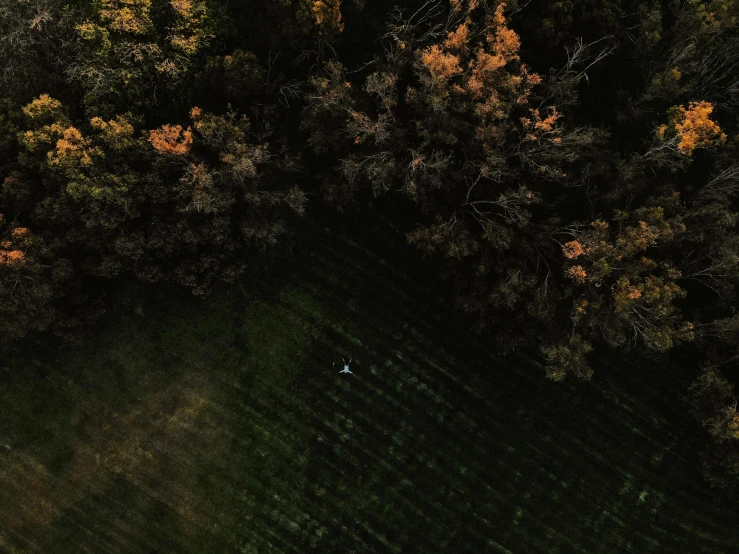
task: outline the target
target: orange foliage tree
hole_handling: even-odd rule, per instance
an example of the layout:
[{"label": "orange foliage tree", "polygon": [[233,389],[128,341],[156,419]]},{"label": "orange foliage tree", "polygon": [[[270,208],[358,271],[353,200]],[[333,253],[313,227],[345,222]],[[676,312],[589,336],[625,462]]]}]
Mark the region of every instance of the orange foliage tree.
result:
[{"label": "orange foliage tree", "polygon": [[55,311],[52,305],[55,291],[50,275],[48,260],[43,259],[43,242],[27,228],[17,226],[0,214],[0,347],[23,337],[29,332],[44,330],[54,318]]},{"label": "orange foliage tree", "polygon": [[712,103],[705,101],[699,102],[690,102],[688,108],[681,106],[673,106],[668,113],[669,123],[658,126],[655,132],[655,143],[644,155],[645,160],[677,168],[682,166],[686,160],[690,158],[695,150],[707,148],[724,143],[727,137],[721,130],[718,124],[710,118],[713,111]]},{"label": "orange foliage tree", "polygon": [[[295,185],[290,184],[291,160],[277,158],[261,133],[254,130],[248,117],[237,114],[230,106],[225,115],[218,115],[194,106],[189,113],[192,124],[185,129],[180,125],[165,125],[148,133],[150,146],[155,155],[153,166],[157,177],[152,185],[158,196],[166,199],[166,206],[158,214],[160,226],[148,233],[147,246],[155,255],[148,259],[143,274],[161,275],[190,287],[195,294],[204,295],[218,279],[231,282],[245,270],[250,259],[248,253],[272,248],[291,230],[290,221],[303,213],[306,201],[304,193]],[[184,240],[172,240],[172,233]]]},{"label": "orange foliage tree", "polygon": [[181,155],[189,154],[192,144],[192,133],[189,127],[183,131],[182,125],[164,125],[158,129],[150,131],[148,140],[154,149],[160,154]]},{"label": "orange foliage tree", "polygon": [[607,222],[599,220],[571,232],[576,238],[561,246],[567,275],[575,287],[573,291],[574,303],[571,315],[575,328],[588,330],[589,336],[597,336],[614,346],[620,346],[637,337],[656,350],[668,350],[675,342],[693,339],[692,323],[685,322],[674,301],[684,296],[686,292],[677,284],[682,274],[668,262],[659,263],[649,256],[649,251],[669,246],[686,229],[679,215],[679,206],[674,195],[665,202],[660,202],[672,210],[671,218],[663,206],[636,209],[633,213],[616,212],[617,230],[613,230]]}]

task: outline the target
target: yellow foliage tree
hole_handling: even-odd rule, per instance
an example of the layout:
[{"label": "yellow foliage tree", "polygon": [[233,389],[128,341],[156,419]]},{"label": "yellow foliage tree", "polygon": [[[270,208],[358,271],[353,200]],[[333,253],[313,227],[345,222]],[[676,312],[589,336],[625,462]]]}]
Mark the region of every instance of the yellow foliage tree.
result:
[{"label": "yellow foliage tree", "polygon": [[207,45],[209,39],[213,37],[206,29],[205,24],[207,17],[207,7],[205,2],[201,0],[171,0],[170,4],[175,14],[175,23],[170,30],[168,40],[173,48],[187,55],[192,55]]},{"label": "yellow foliage tree", "polygon": [[[155,98],[155,90],[163,85],[173,88],[191,68],[193,56],[208,44],[211,35],[207,29],[207,9],[205,0],[169,0],[169,11],[163,13],[168,30],[166,37],[155,32],[152,16],[152,0],[102,0],[94,20],[86,20],[76,25],[76,31],[88,47],[79,62],[71,65],[67,73],[85,87],[85,102],[95,114],[112,107],[127,110]],[[152,79],[153,74],[162,77]]]},{"label": "yellow foliage tree", "polygon": [[151,5],[151,0],[101,0],[101,7],[99,16],[101,21],[107,29],[124,33],[139,34],[144,34],[150,31],[153,25],[150,17]]},{"label": "yellow foliage tree", "polygon": [[70,168],[73,172],[78,167],[90,167],[93,162],[91,154],[93,153],[89,142],[76,127],[70,126],[63,129],[59,138],[56,142],[55,149],[48,152],[47,155],[50,165],[53,165]]},{"label": "yellow foliage tree", "polygon": [[46,117],[56,118],[60,115],[62,106],[61,102],[51,97],[47,94],[42,94],[37,98],[36,98],[22,108],[22,112],[30,119],[39,119]]},{"label": "yellow foliage tree", "polygon": [[[59,168],[66,176],[71,178],[78,175],[80,171],[93,165],[94,158],[102,156],[102,150],[98,147],[94,147],[78,128],[72,125],[62,111],[62,103],[46,94],[42,94],[23,107],[22,111],[35,128],[26,131],[20,134],[21,142],[29,152],[46,151],[46,162],[50,168]],[[51,122],[45,125],[39,125],[45,120]]]},{"label": "yellow foliage tree", "polygon": [[[30,129],[19,133],[19,139],[25,150],[20,157],[26,167],[38,169],[50,190],[57,188],[67,201],[79,202],[83,207],[81,216],[88,226],[114,227],[132,212],[131,187],[136,178],[129,168],[130,158],[126,159],[131,153],[123,150],[145,146],[142,140],[134,138],[134,128],[125,116],[118,115],[107,121],[99,117],[91,117],[89,130],[72,124],[63,111],[60,102],[43,94],[22,108]],[[44,125],[46,116],[54,115],[52,121]]]},{"label": "yellow foliage tree", "polygon": [[134,141],[134,127],[125,116],[119,115],[112,119],[106,122],[101,117],[95,117],[91,119],[90,123],[93,128],[102,131],[102,137],[108,147],[114,150],[122,150],[133,145]]}]

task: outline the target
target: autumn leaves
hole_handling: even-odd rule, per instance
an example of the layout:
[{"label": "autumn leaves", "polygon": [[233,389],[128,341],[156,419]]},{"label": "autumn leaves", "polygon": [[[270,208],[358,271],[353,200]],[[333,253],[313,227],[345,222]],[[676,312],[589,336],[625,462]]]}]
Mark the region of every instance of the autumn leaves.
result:
[{"label": "autumn leaves", "polygon": [[419,76],[434,109],[444,109],[450,97],[462,96],[475,103],[477,113],[480,119],[502,117],[504,113],[500,111],[507,101],[500,94],[514,95],[514,103],[524,104],[532,87],[542,82],[538,75],[529,73],[524,64],[516,70],[502,70],[510,63],[519,61],[520,39],[514,31],[508,28],[503,13],[506,4],[500,3],[482,28],[473,24],[472,13],[477,7],[477,2],[467,4],[465,11],[460,3],[454,7],[462,17],[451,28],[440,43],[432,44],[418,51]]},{"label": "autumn leaves", "polygon": [[363,189],[379,195],[394,189],[412,199],[419,209],[418,227],[407,237],[423,251],[443,255],[459,291],[458,303],[496,331],[496,337],[505,345],[543,339],[551,378],[588,377],[587,354],[595,341],[621,347],[637,343],[662,352],[695,336],[694,323],[678,306],[687,293],[688,265],[725,262],[691,261],[686,266],[676,252],[705,248],[699,241],[712,241],[724,231],[694,231],[707,207],[691,204],[693,197],[684,198],[667,173],[658,185],[650,180],[657,171],[685,168],[697,151],[723,146],[728,139],[713,117],[713,105],[709,100],[689,99],[669,110],[667,121],[657,128],[650,145],[621,159],[608,153],[608,131],[588,125],[576,126],[574,118],[555,103],[576,109],[576,88],[585,70],[613,52],[607,48],[593,58],[582,42],[571,53],[566,69],[545,79],[529,70],[520,57],[521,40],[507,23],[504,3],[454,1],[445,19],[431,8],[390,25],[383,39],[384,55],[352,83],[338,60],[328,60],[321,75],[314,76],[302,122],[314,152],[339,157],[336,169],[321,179],[325,196],[338,204],[355,200]]},{"label": "autumn leaves", "polygon": [[[653,349],[666,351],[679,341],[694,340],[693,323],[684,320],[674,301],[685,297],[686,292],[679,282],[684,275],[667,257],[660,261],[649,256],[660,256],[660,250],[680,243],[686,231],[680,194],[674,191],[663,199],[651,198],[652,207],[642,207],[630,213],[617,210],[614,215],[615,231],[606,221],[597,220],[573,233],[576,238],[562,245],[562,254],[566,260],[565,274],[575,287],[572,317],[575,327],[605,328],[604,339],[617,347],[627,336],[637,337]],[[653,157],[658,150],[687,160],[697,148],[708,148],[726,142],[726,135],[710,117],[713,107],[708,101],[690,101],[687,107],[675,106],[669,110],[669,123],[661,125],[656,130],[657,144],[642,157],[646,162],[658,162]],[[606,286],[608,292],[596,292],[596,288]]]},{"label": "autumn leaves", "polygon": [[185,131],[180,125],[163,125],[161,128],[150,131],[148,141],[157,152],[161,154],[182,155],[189,153],[192,146],[192,133],[189,126]]},{"label": "autumn leaves", "polygon": [[713,107],[711,103],[706,101],[689,101],[687,108],[680,105],[672,107],[668,113],[668,123],[659,125],[655,131],[655,138],[654,145],[645,153],[644,158],[656,163],[677,169],[683,165],[692,155],[696,149],[703,149],[722,144],[726,142],[727,136],[711,118]]},{"label": "autumn leaves", "polygon": [[69,78],[80,83],[85,89],[85,102],[93,113],[105,109],[108,116],[154,100],[157,87],[172,88],[186,76],[192,67],[193,57],[207,46],[213,35],[210,29],[205,0],[171,0],[165,13],[164,26],[154,18],[152,0],[102,0],[98,9],[93,10],[93,16],[77,24],[75,28],[84,45],[79,59],[68,68]]},{"label": "autumn leaves", "polygon": [[[510,27],[504,3],[463,0],[430,4],[407,19],[399,16],[387,26],[377,59],[357,72],[346,71],[335,51],[317,47],[296,90],[305,90],[303,112],[283,113],[273,102],[278,80],[257,54],[235,47],[207,56],[214,25],[203,0],[103,0],[74,26],[83,47],[68,76],[85,94],[73,121],[58,99],[42,94],[23,107],[23,130],[19,137],[22,165],[50,190],[61,191],[57,205],[79,210],[87,228],[118,230],[118,244],[129,265],[163,251],[164,262],[141,270],[141,274],[163,276],[165,264],[178,256],[177,244],[163,230],[152,245],[137,218],[143,214],[186,235],[192,259],[207,251],[203,272],[208,282],[240,255],[240,240],[263,247],[275,243],[289,228],[287,221],[305,207],[305,193],[291,183],[291,155],[275,146],[272,122],[281,117],[300,128],[295,151],[311,149],[324,198],[339,205],[357,201],[363,195],[397,191],[416,205],[416,227],[408,238],[423,251],[443,254],[458,285],[459,304],[507,337],[506,345],[544,334],[555,359],[567,360],[559,346],[585,351],[588,339],[621,345],[636,341],[662,351],[693,335],[676,307],[687,292],[687,280],[721,279],[710,268],[731,265],[730,242],[721,238],[734,221],[724,193],[705,195],[697,207],[672,176],[701,153],[709,154],[731,143],[717,121],[722,109],[709,98],[680,97],[648,113],[668,113],[638,152],[612,154],[606,130],[578,121],[576,88],[587,68],[612,52],[609,48],[593,59],[581,40],[564,69],[546,79],[530,70],[521,59],[521,37]],[[326,44],[344,31],[340,0],[282,0],[264,13],[285,13],[317,43]],[[689,74],[665,63],[655,75],[679,81]],[[703,249],[710,236],[712,259],[675,255]],[[50,215],[66,222],[70,217],[52,201],[44,200]],[[711,186],[713,191],[730,190],[729,178]],[[226,245],[228,263],[220,265],[218,246]],[[193,89],[216,89],[218,97],[209,105],[210,95]],[[124,262],[105,261],[110,275]],[[196,274],[179,280],[199,287]],[[185,261],[177,260],[179,274],[186,275]],[[562,376],[570,370],[564,366],[551,370]],[[717,173],[732,176],[725,163]],[[708,284],[721,292],[727,285]],[[178,96],[169,104],[162,95]]]}]

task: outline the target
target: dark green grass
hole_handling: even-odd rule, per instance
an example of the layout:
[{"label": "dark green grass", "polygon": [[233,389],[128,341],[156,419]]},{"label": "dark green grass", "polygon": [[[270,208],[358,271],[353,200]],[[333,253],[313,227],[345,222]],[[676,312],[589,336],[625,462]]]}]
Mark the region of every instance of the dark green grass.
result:
[{"label": "dark green grass", "polygon": [[[732,507],[704,485],[695,465],[702,439],[678,395],[684,383],[661,365],[601,362],[592,384],[550,384],[534,361],[524,356],[496,359],[480,339],[467,335],[449,307],[436,299],[436,277],[402,248],[384,248],[385,258],[365,245],[395,240],[387,229],[343,230],[343,237],[314,226],[309,233],[294,259],[261,283],[252,280],[202,301],[144,290],[123,296],[101,329],[81,347],[55,351],[2,365],[0,453],[0,552],[107,552],[390,552],[735,553],[739,539]],[[340,357],[354,358],[354,375],[338,375]]]}]

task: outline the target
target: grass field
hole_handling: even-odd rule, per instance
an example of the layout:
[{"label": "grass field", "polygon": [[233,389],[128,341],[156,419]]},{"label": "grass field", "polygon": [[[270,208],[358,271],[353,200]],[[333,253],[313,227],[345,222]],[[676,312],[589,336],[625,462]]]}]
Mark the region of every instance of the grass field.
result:
[{"label": "grass field", "polygon": [[[462,332],[453,312],[432,293],[436,277],[398,246],[385,257],[365,245],[395,240],[386,228],[353,230],[340,220],[334,234],[317,225],[306,232],[305,245],[269,282],[251,282],[215,294],[205,302],[149,290],[124,293],[97,333],[80,347],[40,353],[35,359],[0,363],[0,552],[89,553],[453,552],[458,553],[729,553],[739,551],[739,529],[733,507],[704,485],[694,462],[703,439],[675,391],[684,386],[668,367],[600,361],[593,383],[565,386],[544,381],[542,368],[524,356],[495,359],[480,339]],[[340,357],[354,358],[354,375],[338,375]]]}]

